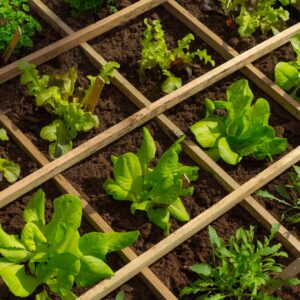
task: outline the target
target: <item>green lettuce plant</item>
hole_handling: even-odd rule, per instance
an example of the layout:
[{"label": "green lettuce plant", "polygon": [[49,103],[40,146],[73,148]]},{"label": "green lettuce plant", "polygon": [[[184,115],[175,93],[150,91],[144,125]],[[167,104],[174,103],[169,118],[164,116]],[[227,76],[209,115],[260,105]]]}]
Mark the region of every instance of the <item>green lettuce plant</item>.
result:
[{"label": "green lettuce plant", "polygon": [[285,280],[276,275],[282,272],[283,266],[276,261],[278,257],[288,257],[287,253],[280,250],[282,244],[270,244],[277,231],[277,227],[273,226],[269,237],[264,237],[263,241],[257,240],[255,243],[254,229],[252,226],[247,230],[239,228],[234,236],[231,236],[227,245],[217,234],[214,228],[210,226],[208,229],[210,241],[212,248],[212,264],[203,263],[194,265],[190,267],[191,271],[197,274],[199,278],[189,286],[184,288],[181,292],[181,296],[193,294],[197,295],[197,300],[219,300],[223,299],[230,300],[280,300],[281,298],[275,297],[268,293],[268,289],[276,290],[283,286],[294,285],[300,285],[300,279],[294,278]]},{"label": "green lettuce plant", "polygon": [[293,98],[299,102],[300,102],[300,97],[299,93],[300,87],[300,34],[293,36],[290,41],[293,48],[297,56],[295,61],[285,62],[280,62],[276,64],[275,69],[275,83],[279,86],[284,90],[290,93]]},{"label": "green lettuce plant", "polygon": [[276,185],[275,189],[278,196],[276,196],[265,190],[260,190],[256,192],[256,196],[257,195],[275,202],[282,204],[288,208],[284,212],[281,217],[282,220],[285,220],[290,223],[295,224],[300,223],[300,167],[296,165],[292,167],[294,168],[294,172],[290,172],[289,174],[292,184],[280,185]]},{"label": "green lettuce plant", "polygon": [[259,160],[267,157],[272,161],[272,156],[283,152],[287,147],[287,139],[276,137],[274,128],[268,125],[270,113],[269,102],[262,98],[257,99],[253,105],[253,95],[247,80],[238,80],[231,85],[227,90],[227,101],[213,101],[209,99],[205,99],[206,107],[206,117],[190,127],[199,144],[204,148],[209,149],[205,152],[215,160],[222,159],[228,164],[235,165],[239,163],[244,156],[251,156]]},{"label": "green lettuce plant", "polygon": [[[78,132],[87,132],[99,126],[99,121],[98,116],[87,110],[87,103],[93,88],[96,78],[95,76],[88,76],[91,85],[85,90],[81,88],[75,88],[77,77],[77,72],[74,68],[70,68],[66,73],[62,74],[44,75],[40,77],[35,65],[22,61],[19,65],[19,69],[23,72],[20,83],[27,86],[29,95],[34,96],[35,100],[36,106],[43,107],[49,112],[57,117],[52,123],[42,128],[40,134],[41,138],[50,142],[49,149],[50,156],[54,159],[59,157],[70,151],[73,147],[72,140],[76,138]],[[102,69],[99,76],[104,80],[106,84],[110,83],[110,78],[113,74],[114,70],[120,66],[115,62],[109,62]]]},{"label": "green lettuce plant", "polygon": [[113,199],[121,201],[131,201],[131,213],[134,214],[136,210],[146,211],[149,220],[162,229],[167,236],[169,233],[171,224],[169,220],[171,216],[182,222],[188,221],[190,218],[179,196],[192,195],[194,188],[188,186],[190,181],[196,180],[198,176],[198,167],[193,167],[182,165],[179,161],[179,155],[182,150],[180,145],[181,139],[174,143],[161,157],[155,168],[151,168],[149,164],[155,156],[156,150],[155,142],[147,129],[143,127],[143,132],[144,138],[141,146],[138,150],[136,154],[129,152],[117,157],[113,156],[111,157],[114,167],[114,179],[108,178],[104,184],[104,188],[108,195],[112,195]]},{"label": "green lettuce plant", "polygon": [[115,0],[65,0],[65,2],[69,4],[72,9],[72,14],[77,15],[89,11],[97,10],[104,7],[106,5],[109,9],[111,13],[113,13],[117,11],[117,9],[114,4]]},{"label": "green lettuce plant", "polygon": [[[11,183],[17,180],[20,174],[20,168],[19,164],[13,162],[6,159],[0,157],[0,172],[1,176],[3,173],[4,178],[10,183]],[[5,129],[1,128],[0,129],[0,141],[4,141],[3,142],[9,141],[9,137],[8,137],[6,132]]]},{"label": "green lettuce plant", "polygon": [[[23,218],[25,223],[20,236],[6,234],[0,224],[0,276],[13,294],[19,297],[28,297],[41,285],[46,285],[52,293],[58,296],[63,300],[70,300],[78,298],[71,290],[75,283],[77,287],[87,287],[115,274],[106,262],[106,254],[118,251],[132,244],[138,238],[139,232],[135,231],[122,233],[112,232],[107,233],[91,232],[80,236],[78,229],[81,223],[82,215],[82,207],[81,200],[76,196],[67,194],[55,199],[53,203],[54,207],[54,213],[50,222],[46,224],[44,215],[45,201],[45,195],[42,190],[38,190],[27,204],[23,214]],[[46,289],[36,296],[36,300],[49,299]]]},{"label": "green lettuce plant", "polygon": [[152,25],[148,23],[148,19],[145,19],[144,22],[146,26],[144,33],[144,37],[141,43],[142,47],[141,58],[139,61],[139,73],[141,77],[145,76],[145,70],[152,69],[157,67],[161,69],[163,75],[168,78],[163,82],[161,87],[163,92],[170,93],[182,86],[182,79],[176,76],[170,71],[175,70],[187,70],[190,74],[194,61],[197,59],[204,61],[205,64],[209,63],[213,66],[215,66],[215,61],[207,53],[207,49],[201,50],[199,49],[194,52],[189,52],[190,44],[194,39],[194,35],[190,33],[178,41],[178,47],[172,50],[168,49],[168,45],[166,43],[162,26],[159,20],[153,20]]},{"label": "green lettuce plant", "polygon": [[30,14],[30,9],[27,0],[1,0],[0,3],[0,53],[3,53],[6,49],[10,41],[20,25],[22,32],[22,36],[15,49],[16,52],[20,51],[21,48],[26,47],[32,47],[33,45],[32,38],[36,33],[42,29],[38,21],[33,18]]},{"label": "green lettuce plant", "polygon": [[258,27],[264,35],[271,31],[276,34],[280,31],[285,28],[285,23],[289,18],[289,12],[282,7],[296,3],[296,0],[255,0],[251,1],[245,0],[219,0],[223,11],[226,15],[232,17],[236,23],[239,27],[238,31],[241,37],[250,37],[257,31]]}]

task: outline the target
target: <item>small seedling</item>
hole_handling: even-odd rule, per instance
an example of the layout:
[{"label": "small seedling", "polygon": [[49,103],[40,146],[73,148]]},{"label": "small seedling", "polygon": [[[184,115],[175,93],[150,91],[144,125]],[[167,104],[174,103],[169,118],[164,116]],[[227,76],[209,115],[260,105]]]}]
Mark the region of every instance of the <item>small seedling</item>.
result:
[{"label": "small seedling", "polygon": [[122,201],[126,200],[132,202],[131,207],[131,213],[134,214],[136,210],[146,211],[149,220],[159,227],[164,230],[165,235],[169,234],[171,225],[170,220],[171,216],[181,222],[189,221],[190,218],[180,198],[181,196],[192,195],[194,188],[188,185],[192,181],[196,180],[198,176],[198,167],[193,167],[182,165],[179,161],[179,155],[182,150],[180,145],[181,139],[176,142],[162,155],[155,168],[150,168],[149,164],[155,156],[156,150],[155,143],[149,131],[143,127],[143,132],[144,138],[141,146],[138,150],[136,154],[129,152],[118,157],[114,156],[111,157],[114,167],[114,179],[108,178],[104,184],[104,190],[116,200]]},{"label": "small seedling", "polygon": [[300,167],[296,165],[292,167],[294,168],[294,172],[289,173],[290,178],[293,184],[279,185],[275,185],[276,192],[281,198],[278,197],[265,190],[260,190],[256,192],[256,195],[276,202],[282,204],[288,208],[284,212],[281,217],[282,220],[285,220],[290,223],[295,224],[300,223]]}]

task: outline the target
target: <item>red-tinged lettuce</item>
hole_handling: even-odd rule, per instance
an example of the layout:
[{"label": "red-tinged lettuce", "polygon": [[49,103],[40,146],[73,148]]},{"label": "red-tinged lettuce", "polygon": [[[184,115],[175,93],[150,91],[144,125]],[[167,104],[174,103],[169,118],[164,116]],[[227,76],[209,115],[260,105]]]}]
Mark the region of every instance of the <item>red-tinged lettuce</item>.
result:
[{"label": "red-tinged lettuce", "polygon": [[293,36],[290,41],[293,48],[295,52],[297,57],[295,61],[285,62],[280,62],[276,64],[275,71],[275,83],[283,89],[288,92],[289,92],[292,97],[300,103],[300,93],[299,95],[300,87],[300,34]]},{"label": "red-tinged lettuce", "polygon": [[143,132],[144,138],[141,146],[138,150],[136,154],[129,152],[118,157],[112,156],[111,158],[114,165],[114,179],[108,178],[104,184],[104,190],[116,200],[124,201],[132,201],[131,208],[132,215],[137,210],[146,211],[149,220],[159,227],[163,229],[167,236],[169,233],[171,224],[169,220],[171,216],[182,222],[188,221],[190,218],[180,198],[182,196],[193,194],[193,187],[189,186],[190,181],[196,180],[198,176],[198,167],[193,167],[182,165],[179,161],[179,155],[182,150],[180,144],[180,140],[173,144],[161,157],[155,168],[150,168],[149,165],[155,156],[156,150],[155,142],[147,129],[143,127]]},{"label": "red-tinged lettuce", "polygon": [[[13,162],[6,159],[0,157],[0,181],[2,178],[2,174],[6,180],[10,183],[11,183],[17,180],[20,174],[20,168],[19,164]],[[6,142],[10,140],[9,139],[5,130],[6,129],[0,128],[0,141]]]},{"label": "red-tinged lettuce", "polygon": [[191,126],[191,130],[200,145],[207,150],[207,154],[216,160],[221,159],[227,163],[233,165],[238,164],[244,156],[251,156],[259,160],[268,157],[271,161],[273,156],[283,152],[287,147],[287,139],[276,137],[275,130],[268,123],[270,112],[269,102],[260,97],[253,105],[253,95],[247,80],[240,80],[233,83],[227,90],[227,101],[212,101],[206,98],[206,114],[205,118]]},{"label": "red-tinged lettuce", "polygon": [[[289,18],[289,12],[282,7],[291,4],[295,4],[297,0],[258,0],[249,1],[241,0],[219,0],[223,10],[226,15],[232,17],[239,26],[238,31],[241,37],[249,37],[253,35],[259,27],[263,34],[267,34],[271,30],[275,35],[280,31],[285,28],[285,23]],[[278,1],[281,4],[277,4]]]},{"label": "red-tinged lettuce", "polygon": [[148,19],[145,19],[144,22],[146,26],[144,33],[144,38],[141,42],[142,46],[141,57],[139,61],[139,73],[141,77],[145,76],[145,71],[151,69],[158,67],[161,69],[163,75],[168,78],[162,83],[162,91],[166,93],[170,93],[182,86],[182,80],[180,77],[176,77],[172,72],[175,70],[185,70],[189,73],[191,73],[191,69],[195,60],[197,59],[204,62],[205,64],[210,63],[214,68],[215,62],[208,53],[206,49],[201,50],[199,49],[194,52],[189,52],[190,44],[194,39],[194,35],[190,33],[178,41],[178,47],[173,50],[169,50],[165,40],[164,33],[162,26],[159,20],[153,20],[152,25],[148,23]]},{"label": "red-tinged lettuce", "polygon": [[[44,127],[40,133],[40,137],[50,142],[49,151],[50,156],[54,159],[59,157],[70,151],[73,147],[73,141],[77,136],[78,132],[87,132],[99,126],[99,121],[98,116],[87,110],[87,100],[93,87],[96,77],[92,76],[87,76],[90,81],[90,85],[85,91],[80,88],[75,88],[77,77],[77,72],[74,68],[70,68],[67,73],[39,76],[35,65],[23,61],[19,64],[19,68],[23,73],[21,77],[21,84],[27,85],[29,95],[34,96],[38,107],[43,107],[49,112],[59,118],[49,125]],[[113,76],[113,71],[120,66],[115,62],[108,62],[101,71],[99,76],[103,79],[105,83],[110,84],[109,77]]]},{"label": "red-tinged lettuce", "polygon": [[[113,276],[115,272],[106,264],[106,257],[108,253],[119,251],[135,242],[139,235],[138,231],[119,233],[115,232],[104,233],[92,232],[80,236],[78,229],[81,223],[82,215],[82,202],[77,196],[66,194],[54,200],[54,213],[50,222],[46,224],[44,211],[45,205],[45,196],[42,190],[38,190],[29,202],[24,210],[23,217],[25,224],[20,236],[7,234],[0,225],[0,276],[13,294],[19,297],[27,297],[33,293],[39,285],[46,284],[51,292],[63,299],[70,300],[78,298],[71,290],[75,283],[77,287],[85,287],[96,283],[103,279]],[[49,299],[46,290],[36,295],[36,299]]]}]

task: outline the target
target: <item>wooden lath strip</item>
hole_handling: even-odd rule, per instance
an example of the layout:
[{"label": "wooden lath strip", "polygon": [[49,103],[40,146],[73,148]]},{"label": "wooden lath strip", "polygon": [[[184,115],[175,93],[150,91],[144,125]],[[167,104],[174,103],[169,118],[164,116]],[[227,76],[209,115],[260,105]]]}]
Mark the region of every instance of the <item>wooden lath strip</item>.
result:
[{"label": "wooden lath strip", "polygon": [[[174,0],[168,0],[164,5],[164,7],[197,35],[226,59],[232,59],[240,54],[230,46],[211,30],[191,14],[184,8]],[[300,104],[296,101],[287,93],[283,90],[252,64],[250,64],[240,70],[262,90],[299,120],[300,118]]]},{"label": "wooden lath strip", "polygon": [[47,61],[77,46],[82,43],[92,39],[144,13],[166,1],[167,0],[140,0],[133,4],[106,18],[84,28],[58,41],[27,56],[4,67],[0,69],[0,84],[20,74],[20,72],[17,67],[21,59],[38,65]]},{"label": "wooden lath strip", "polygon": [[[68,193],[79,196],[82,202],[84,216],[86,219],[96,230],[104,232],[111,232],[113,230],[105,221],[62,174],[52,178],[59,190],[63,193]],[[16,142],[31,158],[42,166],[48,165],[49,161],[16,126],[7,116],[0,114],[0,124],[6,129]],[[176,300],[177,298],[161,281],[149,268],[146,268],[141,271],[141,278],[149,288],[154,295],[159,299],[165,299]],[[120,254],[122,258],[126,263],[133,260],[138,257],[129,247],[120,251]]]},{"label": "wooden lath strip", "polygon": [[270,181],[300,160],[300,146],[250,180],[209,208],[160,242],[131,262],[115,273],[115,276],[108,280],[103,281],[78,298],[80,300],[94,300],[102,298],[140,272],[141,269],[154,263],[182,243],[204,228],[232,208],[249,195]]},{"label": "wooden lath strip", "polygon": [[300,23],[299,23],[253,48],[229,61],[210,71],[204,75],[194,80],[183,86],[174,92],[164,97],[139,111],[79,146],[63,156],[53,161],[9,187],[0,193],[0,207],[2,207],[53,177],[89,156],[98,150],[102,149],[122,136],[126,134],[167,110],[222,79],[248,64],[254,60],[260,58],[266,52],[281,46],[292,36],[296,33],[300,31]]},{"label": "wooden lath strip", "polygon": [[[225,189],[230,192],[238,187],[238,183],[225,172],[213,161],[196,145],[191,141],[186,139],[182,144],[185,152],[198,164],[213,174]],[[116,87],[132,101],[139,109],[150,105],[152,103],[116,70],[115,75],[112,81]],[[266,227],[270,228],[273,224],[278,222],[265,208],[256,201],[253,197],[250,196],[240,203],[253,216]],[[45,18],[55,28],[63,34],[72,34],[73,30],[61,20],[44,4],[39,0],[30,0],[37,13],[41,12],[41,17]],[[278,240],[296,257],[300,256],[300,243],[295,236],[288,231],[284,226],[280,225],[277,235]],[[155,119],[159,124],[163,131],[173,139],[177,139],[185,134],[172,122],[164,115],[160,115]],[[80,45],[84,52],[92,63],[94,65],[98,68],[103,67],[107,62],[102,56],[86,43]]]}]

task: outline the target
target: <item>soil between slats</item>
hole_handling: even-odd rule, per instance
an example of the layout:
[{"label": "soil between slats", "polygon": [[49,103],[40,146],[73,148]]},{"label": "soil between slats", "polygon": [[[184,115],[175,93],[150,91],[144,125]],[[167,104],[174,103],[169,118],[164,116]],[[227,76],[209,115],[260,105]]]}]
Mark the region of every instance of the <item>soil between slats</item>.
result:
[{"label": "soil between slats", "polygon": [[[257,88],[254,84],[250,83],[250,87],[254,95],[254,101],[260,97],[267,99],[269,101],[271,112],[269,124],[274,127],[278,137],[282,137],[287,138],[288,144],[287,150],[282,154],[274,156],[272,162],[267,159],[261,160],[256,160],[250,157],[244,157],[240,163],[234,166],[232,166],[220,160],[217,163],[234,178],[239,184],[244,183],[257,174],[285,155],[300,144],[300,136],[298,128],[299,122],[272,99]],[[235,73],[234,74],[204,90],[176,106],[167,111],[166,115],[197,144],[197,142],[194,137],[189,128],[193,124],[205,117],[205,98],[208,98],[212,100],[226,100],[226,90],[234,81],[245,78],[241,73]]]},{"label": "soil between slats", "polygon": [[[66,23],[70,26],[75,30],[79,30],[104,18],[112,14],[109,9],[106,5],[94,11],[87,12],[77,15],[72,15],[71,11],[71,7],[63,0],[43,0],[44,3],[56,14]],[[115,0],[114,5],[119,11],[138,1],[139,0]]]},{"label": "soil between slats", "polygon": [[[202,0],[175,0],[180,4],[186,9],[195,17],[205,24],[209,28],[217,34],[227,43],[234,48],[239,52],[245,51],[253,47],[271,37],[273,36],[271,32],[267,35],[262,35],[260,29],[257,30],[254,35],[250,38],[241,38],[238,33],[238,27],[232,28],[226,26],[226,16],[216,12],[207,12],[203,11],[202,6]],[[284,9],[289,11],[290,15],[290,19],[286,23],[287,28],[299,22],[300,22],[300,12],[291,6],[286,6]],[[220,8],[219,2],[214,0],[216,6]]]},{"label": "soil between slats", "polygon": [[[288,207],[275,201],[269,200],[254,194],[253,196],[271,213],[274,217],[290,231],[300,240],[300,223],[296,224],[293,224],[281,219],[281,216]],[[265,186],[260,189],[266,190],[278,198],[283,199],[276,191],[276,186],[279,185],[288,185],[286,184],[293,185],[289,175],[291,172],[295,173],[294,169],[290,168]],[[291,194],[292,199],[297,199],[297,193],[290,191],[290,196]],[[287,217],[292,215],[288,214],[287,213]]]},{"label": "soil between slats", "polygon": [[[39,137],[40,131],[43,127],[51,123],[56,118],[47,112],[44,108],[36,108],[34,97],[29,96],[26,87],[20,84],[20,76],[0,85],[0,110],[8,115],[13,121],[47,157],[49,143],[43,140]],[[118,123],[135,112],[137,110],[133,104],[111,84],[105,86],[94,112],[99,118],[100,122],[100,126],[87,133],[79,133],[77,137],[73,142],[75,147],[101,132]],[[86,88],[89,83],[87,76],[99,74],[99,70],[89,63],[80,48],[75,48],[67,52],[50,61],[45,63],[38,67],[40,74],[50,74],[53,72],[64,73],[71,67],[75,67],[78,71],[78,78],[77,85]]]},{"label": "soil between slats", "polygon": [[[0,222],[6,232],[10,234],[20,234],[24,223],[22,217],[25,206],[31,198],[35,190],[34,190],[17,200],[11,203],[0,210]],[[145,295],[147,299],[153,299],[154,297],[145,285],[141,282],[139,278],[135,277],[120,288],[125,291],[127,299],[143,299],[140,295]],[[50,221],[53,213],[53,208],[52,201],[61,195],[61,193],[57,189],[52,182],[47,182],[40,187],[44,190],[46,197],[45,216],[47,224]],[[25,298],[15,297],[9,290],[0,279],[0,300],[16,300],[22,299],[35,300],[35,294],[42,291],[43,286],[40,286],[34,294]],[[124,264],[116,253],[107,255],[108,263],[112,268],[115,271],[122,267]],[[83,218],[79,231],[81,235],[93,231],[95,231],[87,221]],[[84,288],[78,288],[76,287],[72,290],[79,296],[92,287]],[[53,300],[59,300],[61,297],[51,295]],[[104,299],[114,299],[111,295]]]},{"label": "soil between slats", "polygon": [[[130,201],[114,201],[111,196],[106,195],[102,185],[112,174],[112,164],[110,160],[110,155],[119,155],[128,152],[136,152],[142,141],[142,129],[138,128],[131,133],[123,137],[114,143],[73,167],[64,172],[65,177],[84,195],[87,200],[114,230],[119,231],[140,230],[141,234],[139,239],[133,246],[134,250],[139,254],[147,250],[165,237],[163,231],[151,223],[148,219],[145,212],[137,211],[134,216],[130,213]],[[192,219],[224,197],[227,193],[208,172],[200,169],[198,181],[190,183],[195,187],[193,196],[181,197]],[[152,122],[146,125],[152,134],[157,146],[157,154],[154,162],[157,163],[157,158],[168,149],[172,142],[169,138],[165,136],[155,124]],[[181,163],[192,166],[196,164],[192,161],[182,152],[179,159]],[[177,221],[171,217],[172,232],[184,224]]]},{"label": "soil between slats", "polygon": [[[175,295],[179,297],[180,292],[183,287],[190,285],[193,281],[197,280],[197,276],[188,269],[188,267],[196,263],[212,263],[212,254],[207,228],[207,227],[202,230],[155,263],[150,268],[165,284]],[[255,235],[256,239],[263,240],[264,235],[268,237],[269,233],[265,228],[258,224],[254,218],[246,211],[242,207],[238,205],[212,223],[211,225],[215,228],[219,236],[226,240],[228,240],[230,236],[235,234],[236,230],[240,227],[248,230],[250,225],[255,226]],[[282,290],[276,294],[284,300],[293,300],[298,299],[297,296],[300,291],[300,286],[281,289]],[[287,265],[292,262],[294,258],[290,254],[289,258],[280,261],[283,265]],[[196,299],[196,296],[189,295],[182,299],[186,300]]]},{"label": "soil between slats", "polygon": [[[192,32],[175,18],[166,10],[162,7],[158,7],[130,21],[125,24],[114,29],[107,33],[100,36],[88,43],[107,60],[115,60],[120,63],[121,67],[120,71],[132,84],[150,100],[153,101],[158,99],[165,95],[161,90],[161,84],[167,78],[161,75],[161,71],[157,68],[150,70],[146,70],[146,75],[143,79],[139,77],[137,71],[139,67],[138,62],[140,58],[142,48],[140,42],[142,40],[144,31],[146,27],[143,21],[146,18],[152,20],[160,20],[165,34],[165,38],[169,49],[175,49],[177,46],[177,41]],[[173,71],[175,75],[180,76],[183,80],[184,84],[210,71],[213,67],[208,63],[206,66],[203,61],[195,60],[192,69],[193,74],[190,76],[184,71]],[[200,49],[207,49],[207,53],[215,60],[217,66],[224,62],[224,59],[219,56],[213,49],[209,47],[199,38],[194,35],[195,39],[191,44],[190,52]]]}]

